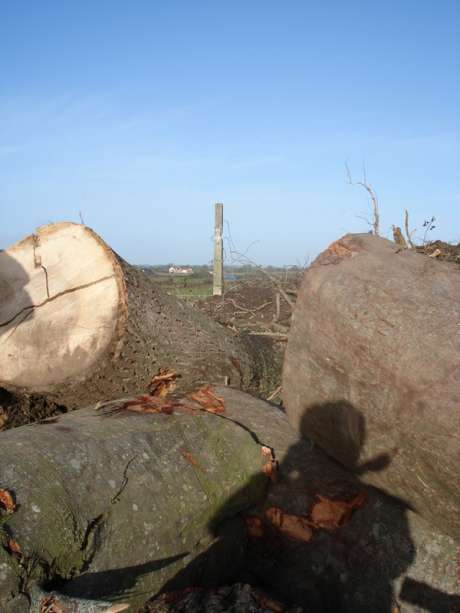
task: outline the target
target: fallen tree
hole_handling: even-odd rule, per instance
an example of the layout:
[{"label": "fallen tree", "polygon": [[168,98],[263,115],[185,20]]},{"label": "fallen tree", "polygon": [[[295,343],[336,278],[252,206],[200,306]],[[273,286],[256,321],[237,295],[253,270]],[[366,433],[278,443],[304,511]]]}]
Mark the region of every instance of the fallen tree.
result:
[{"label": "fallen tree", "polygon": [[270,341],[236,335],[174,297],[169,296],[140,271],[129,265],[115,253],[90,228],[72,223],[60,223],[41,227],[32,235],[0,253],[0,291],[3,298],[0,305],[0,386],[19,393],[39,393],[69,408],[80,407],[100,399],[109,399],[148,390],[154,377],[165,370],[177,372],[180,376],[175,382],[178,390],[188,391],[203,382],[227,383],[249,390],[269,393],[275,386],[279,370],[279,359],[275,357]]},{"label": "fallen tree", "polygon": [[[76,411],[44,423],[14,429],[1,434],[0,488],[13,494],[14,509],[3,517],[3,546],[0,550],[0,610],[17,613],[28,610],[28,596],[32,597],[36,613],[41,599],[54,597],[65,605],[93,598],[93,608],[80,607],[79,611],[105,611],[100,601],[130,603],[133,608],[161,591],[167,595],[160,602],[174,602],[199,588],[216,587],[234,579],[259,587],[288,605],[302,605],[306,611],[342,611],[346,613],[386,613],[398,604],[409,613],[423,609],[441,611],[456,610],[458,586],[456,558],[459,543],[439,532],[403,504],[362,483],[290,426],[284,413],[269,403],[228,387],[213,389],[210,405],[147,398]],[[246,525],[250,543],[245,557]],[[200,409],[206,408],[220,412],[216,416]]]},{"label": "fallen tree", "polygon": [[[404,500],[432,523],[456,538],[460,538],[460,482],[457,475],[460,462],[460,271],[457,265],[437,261],[410,250],[400,248],[390,241],[368,235],[347,235],[329,247],[306,271],[294,315],[285,359],[283,377],[283,398],[290,421],[305,435],[310,437],[332,456],[349,468],[363,475],[365,480]],[[365,471],[372,460],[375,470]]]},{"label": "fallen tree", "polygon": [[208,411],[224,411],[220,399],[206,391],[197,396],[202,404],[188,400],[183,403],[145,396],[131,402],[122,401],[100,407],[79,410],[41,423],[20,427],[1,434],[0,497],[1,520],[0,529],[0,611],[28,612],[31,598],[32,610],[43,611],[48,592],[58,589],[57,601],[65,608],[67,598],[105,600],[139,606],[182,570],[191,585],[213,585],[226,582],[241,562],[246,538],[244,523],[236,515],[255,503],[264,493],[267,478],[262,471],[264,460],[260,446],[249,432],[231,421]]}]

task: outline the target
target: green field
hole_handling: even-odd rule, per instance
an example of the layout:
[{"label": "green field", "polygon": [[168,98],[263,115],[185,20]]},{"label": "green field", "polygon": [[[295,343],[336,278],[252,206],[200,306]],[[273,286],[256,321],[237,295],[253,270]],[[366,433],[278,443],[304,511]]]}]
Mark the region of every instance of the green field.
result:
[{"label": "green field", "polygon": [[[189,275],[169,274],[166,266],[140,266],[141,270],[151,278],[156,283],[160,285],[170,294],[188,301],[194,301],[207,298],[212,296],[212,289],[213,278],[207,267],[194,267],[195,272]],[[249,269],[225,270],[225,283],[227,288],[242,281],[256,280],[257,279],[267,282],[266,276],[261,272],[255,268]],[[286,271],[282,269],[270,270],[270,274],[282,282],[288,282],[296,276],[298,276],[298,271]]]}]

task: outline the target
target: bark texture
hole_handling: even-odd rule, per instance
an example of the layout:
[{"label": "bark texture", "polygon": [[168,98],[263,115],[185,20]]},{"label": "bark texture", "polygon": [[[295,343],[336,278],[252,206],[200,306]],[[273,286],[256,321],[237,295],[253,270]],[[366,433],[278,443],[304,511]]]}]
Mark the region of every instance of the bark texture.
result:
[{"label": "bark texture", "polygon": [[266,478],[262,471],[261,449],[249,432],[231,421],[202,411],[192,414],[139,414],[126,411],[113,414],[111,410],[90,408],[73,412],[46,422],[14,429],[1,434],[0,488],[13,494],[17,510],[2,516],[0,558],[0,611],[28,611],[23,593],[33,594],[34,583],[73,598],[129,602],[133,610],[158,591],[180,571],[191,585],[213,585],[225,583],[241,562],[246,540],[244,524],[236,515],[259,500],[265,490]]},{"label": "bark texture", "polygon": [[455,537],[460,538],[460,377],[460,268],[454,264],[439,262],[409,250],[402,250],[390,241],[369,235],[347,235],[329,247],[306,271],[294,314],[285,360],[283,376],[284,403],[291,423],[304,435],[310,437],[332,456],[350,469],[362,473],[365,480],[402,499],[440,529]]},{"label": "bark texture", "polygon": [[22,393],[39,393],[69,408],[81,407],[92,402],[147,391],[149,384],[160,368],[175,369],[181,377],[177,381],[179,390],[189,391],[203,382],[223,384],[226,378],[235,386],[261,392],[271,390],[276,383],[277,365],[271,343],[260,339],[249,339],[234,334],[183,302],[166,294],[140,271],[129,265],[118,256],[90,229],[79,224],[61,223],[39,228],[35,233],[0,254],[0,282],[2,293],[0,307],[0,385],[12,391]]},{"label": "bark texture", "polygon": [[[403,503],[368,485],[327,456],[313,441],[301,436],[289,423],[284,413],[275,406],[235,390],[217,388],[217,392],[224,398],[227,416],[251,430],[261,443],[272,448],[279,463],[277,479],[270,484],[267,496],[261,505],[249,511],[248,515],[260,517],[262,524],[262,536],[249,539],[251,544],[246,562],[246,572],[239,578],[245,583],[258,586],[288,606],[302,606],[306,612],[323,613],[389,613],[396,610],[402,613],[452,613],[460,611],[460,542],[438,530]],[[284,536],[267,521],[266,510],[275,506],[284,512],[307,519],[320,496],[336,501],[348,501],[360,493],[366,494],[365,502],[339,527],[312,529],[311,540],[304,542]],[[378,467],[368,466],[362,477]],[[428,499],[424,503],[431,506],[435,501]]]},{"label": "bark texture", "polygon": [[[34,598],[54,589],[64,604],[79,598],[93,599],[93,603],[79,601],[80,613],[106,610],[98,600],[139,603],[160,591],[169,593],[191,588],[223,585],[240,569],[240,582],[261,587],[270,597],[313,613],[389,613],[397,605],[402,613],[451,613],[459,609],[458,541],[436,530],[404,504],[361,482],[290,426],[284,413],[273,405],[231,388],[217,388],[227,411],[222,415],[103,415],[91,408],[71,413],[46,424],[27,426],[1,434],[0,488],[12,488],[18,508],[3,524],[3,546],[0,550],[0,612],[17,613],[28,610],[27,593]],[[274,506],[286,513],[308,518],[319,496],[346,501],[365,491],[367,498],[340,527],[314,529],[306,543],[284,536],[267,519],[266,511]],[[260,478],[260,444],[272,448],[279,464],[276,480],[268,486]],[[250,538],[249,552],[243,560],[246,539],[238,514],[260,518],[261,534]],[[9,538],[18,543],[24,555],[18,560],[7,551]],[[200,607],[210,594],[190,599],[184,604]],[[229,591],[229,605],[240,601],[239,588]]]}]

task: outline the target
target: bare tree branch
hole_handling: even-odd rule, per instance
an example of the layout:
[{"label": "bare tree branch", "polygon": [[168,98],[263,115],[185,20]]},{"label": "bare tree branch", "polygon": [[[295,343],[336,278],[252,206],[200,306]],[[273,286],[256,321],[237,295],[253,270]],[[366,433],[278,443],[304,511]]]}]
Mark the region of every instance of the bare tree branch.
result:
[{"label": "bare tree branch", "polygon": [[415,248],[414,244],[412,240],[412,236],[415,231],[415,229],[411,232],[409,229],[409,214],[407,209],[405,209],[405,230],[408,246],[413,249]]},{"label": "bare tree branch", "polygon": [[278,280],[265,270],[262,266],[257,264],[245,256],[236,252],[237,257],[236,261],[245,261],[245,263],[250,264],[260,271],[263,274],[273,283],[290,307],[294,310],[295,303],[290,298]]},{"label": "bare tree branch", "polygon": [[348,183],[352,185],[359,185],[366,190],[370,197],[373,209],[373,220],[370,224],[373,229],[373,233],[377,236],[381,235],[380,234],[380,221],[378,201],[376,194],[374,190],[371,185],[367,182],[366,173],[366,168],[363,162],[363,180],[355,183],[353,182],[351,174],[348,164],[349,163],[345,163],[346,170],[348,179]]}]

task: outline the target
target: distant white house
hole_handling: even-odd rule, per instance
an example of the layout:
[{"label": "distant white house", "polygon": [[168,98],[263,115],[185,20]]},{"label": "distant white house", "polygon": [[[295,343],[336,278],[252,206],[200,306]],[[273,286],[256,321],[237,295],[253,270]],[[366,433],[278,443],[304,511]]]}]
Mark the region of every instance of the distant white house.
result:
[{"label": "distant white house", "polygon": [[172,266],[169,269],[169,274],[189,275],[194,273],[192,268],[184,268]]}]

